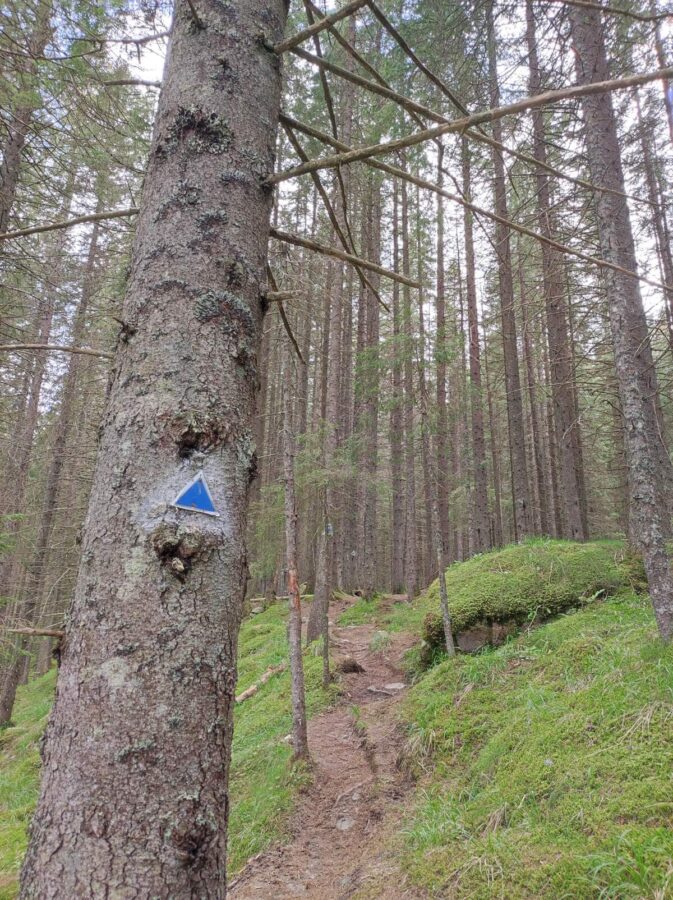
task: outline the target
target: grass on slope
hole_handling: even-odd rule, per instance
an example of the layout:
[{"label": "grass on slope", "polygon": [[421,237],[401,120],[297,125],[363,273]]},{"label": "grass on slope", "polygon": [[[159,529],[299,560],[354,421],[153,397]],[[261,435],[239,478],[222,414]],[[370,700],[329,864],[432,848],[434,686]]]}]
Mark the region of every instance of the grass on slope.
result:
[{"label": "grass on slope", "polygon": [[52,704],[56,673],[53,671],[19,689],[13,715],[13,725],[0,733],[0,900],[8,900],[16,895],[18,873],[25,850],[27,838],[27,829],[37,798],[40,762],[38,745]]},{"label": "grass on slope", "polygon": [[[230,788],[231,800],[229,871],[233,874],[242,867],[248,858],[260,852],[281,836],[294,798],[306,775],[301,769],[293,771],[289,764],[292,753],[290,745],[282,740],[291,730],[291,704],[289,671],[272,678],[253,697],[236,707]],[[287,604],[280,602],[243,623],[239,639],[239,665],[238,693],[255,683],[268,667],[284,662],[287,658]],[[315,646],[304,654],[307,712],[310,717],[329,704],[336,694],[322,689],[322,661]]]},{"label": "grass on slope", "polygon": [[[282,740],[291,731],[291,705],[289,672],[271,678],[253,697],[236,707],[230,790],[231,801],[229,869],[233,874],[253,855],[281,837],[294,798],[306,774],[290,767],[291,747]],[[16,897],[18,873],[27,842],[26,830],[37,798],[39,782],[39,762],[38,743],[44,729],[53,697],[55,675],[55,671],[19,689],[12,726],[0,733],[0,900]],[[286,631],[287,604],[277,603],[262,613],[245,620],[239,637],[239,693],[256,682],[267,668],[285,661],[287,654]],[[331,702],[333,695],[324,691],[321,685],[321,659],[309,653],[304,655],[308,712],[311,716]]]},{"label": "grass on slope", "polygon": [[498,649],[442,662],[414,685],[404,707],[410,762],[422,776],[400,838],[400,862],[412,880],[436,897],[505,898],[673,898],[673,649],[659,642],[648,599],[625,590],[617,596],[562,617]]}]

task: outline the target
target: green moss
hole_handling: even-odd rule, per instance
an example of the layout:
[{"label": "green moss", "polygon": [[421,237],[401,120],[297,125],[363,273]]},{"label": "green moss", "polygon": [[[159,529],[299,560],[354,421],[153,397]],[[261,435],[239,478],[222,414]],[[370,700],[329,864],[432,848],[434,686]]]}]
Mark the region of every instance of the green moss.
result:
[{"label": "green moss", "polygon": [[[589,600],[610,596],[623,587],[632,585],[638,578],[638,561],[626,556],[623,544],[616,541],[599,541],[580,544],[571,542],[550,540],[531,540],[519,545],[512,545],[451,566],[447,570],[447,589],[454,632],[458,633],[484,622],[508,623],[513,621],[521,625],[534,620],[544,620],[581,605]],[[443,629],[439,607],[439,588],[436,580],[412,605],[398,606],[390,621],[391,627],[422,632],[432,647],[442,645]]]},{"label": "green moss", "polygon": [[659,643],[648,599],[625,590],[605,603],[589,606],[572,616],[559,618],[501,648],[440,663],[413,688],[403,710],[408,732],[408,765],[422,776],[413,807],[403,827],[400,842],[401,864],[412,880],[432,896],[541,898],[668,897],[672,893],[673,823],[673,649]]}]

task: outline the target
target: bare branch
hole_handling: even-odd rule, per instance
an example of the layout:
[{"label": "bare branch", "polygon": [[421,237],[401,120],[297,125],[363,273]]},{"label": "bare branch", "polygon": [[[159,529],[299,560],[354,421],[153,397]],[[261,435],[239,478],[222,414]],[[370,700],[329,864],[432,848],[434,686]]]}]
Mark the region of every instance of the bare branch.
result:
[{"label": "bare branch", "polygon": [[269,302],[282,302],[291,300],[296,298],[300,298],[304,296],[304,292],[297,290],[286,290],[284,291],[275,290],[271,291],[268,291],[264,294],[264,298]]},{"label": "bare branch", "polygon": [[[288,337],[292,344],[298,358],[305,367],[306,363],[301,352],[297,341],[295,337],[283,306],[282,300],[278,300],[278,307],[282,323]],[[277,283],[271,267],[267,263],[267,275],[269,282],[273,289],[273,293],[279,298],[284,292],[279,291]]]},{"label": "bare branch", "polygon": [[113,359],[113,354],[92,349],[48,344],[12,344],[10,345],[0,345],[0,352],[11,352],[28,350],[41,351],[62,352],[86,355],[109,359]]},{"label": "bare branch", "polygon": [[[355,250],[352,240],[347,238],[342,229],[327,193],[318,174],[314,172],[311,176],[325,208],[331,223],[344,249],[348,252]],[[287,123],[282,123],[290,142],[302,161],[307,162],[308,158],[292,129]],[[359,267],[355,266],[359,278],[363,286],[369,289],[383,308],[390,312],[389,308],[382,299],[379,293]]]},{"label": "bare branch", "polygon": [[[621,192],[614,189],[598,186],[587,180],[566,173],[519,150],[503,144],[481,130],[465,130],[465,136],[505,153],[531,165],[536,169],[541,167],[554,176],[589,190],[624,196],[633,201],[650,205],[648,200]],[[463,115],[469,115],[468,109],[444,81],[425,65],[373,0],[368,0],[368,4],[375,15],[409,58]],[[340,43],[360,64],[364,62],[355,49],[335,30],[334,33]],[[417,122],[419,121],[410,104],[408,98],[398,95],[389,97],[400,104]],[[428,116],[436,121],[448,121],[445,117],[436,115],[433,111],[426,108],[418,111],[423,115]],[[367,69],[382,85],[390,90],[390,86],[378,73],[375,69],[367,64]],[[375,86],[368,84],[368,89],[376,93]]]},{"label": "bare branch", "polygon": [[193,0],[186,0],[194,23],[198,29],[203,29],[204,27],[203,23],[196,10]]},{"label": "bare branch", "polygon": [[381,10],[374,0],[368,0],[368,5],[376,17],[391,35],[401,48],[414,63],[432,83],[440,89],[451,101],[457,109],[465,115],[468,115],[468,110],[460,100],[441,79],[424,64]]},{"label": "bare branch", "polygon": [[292,344],[295,352],[298,358],[303,365],[306,366],[306,361],[302,354],[297,341],[293,332],[282,302],[278,301],[278,305],[279,313],[286,333]]},{"label": "bare branch", "polygon": [[650,14],[640,13],[629,10],[616,8],[587,0],[538,0],[538,2],[544,2],[549,3],[553,2],[576,7],[599,11],[604,14],[625,16],[641,22],[658,22],[673,16],[673,10],[658,14],[654,13]]},{"label": "bare branch", "polygon": [[311,172],[368,159],[374,156],[393,153],[449,133],[462,132],[471,127],[535,108],[551,105],[561,100],[576,99],[591,95],[625,89],[665,78],[673,78],[673,66],[624,78],[573,86],[558,90],[549,91],[539,95],[525,98],[514,103],[480,112],[391,141],[359,148],[343,153],[318,159],[275,174],[268,178],[268,183],[275,184]]},{"label": "bare branch", "polygon": [[[571,255],[602,268],[608,268],[665,291],[673,290],[671,286],[646,277],[602,258],[591,256],[508,219],[503,218],[492,212],[467,201],[457,194],[452,193],[425,179],[411,174],[400,168],[369,157],[366,161],[368,165],[395,177],[437,194],[470,210],[475,214],[506,225],[510,229],[546,244],[564,254]],[[340,150],[348,152],[347,146],[329,135],[295,120],[285,114],[281,114],[281,121],[296,129]]]},{"label": "bare branch", "polygon": [[281,42],[273,47],[276,53],[281,54],[294,48],[314,35],[319,33],[338,21],[352,14],[365,5],[366,0],[352,0],[352,2],[347,4],[339,10],[314,23],[314,24]]},{"label": "bare branch", "polygon": [[137,207],[132,207],[127,209],[90,214],[77,217],[60,222],[44,225],[40,225],[4,233],[0,233],[0,241],[14,239],[71,227],[81,224],[136,215],[139,211]]},{"label": "bare branch", "polygon": [[65,633],[64,630],[26,627],[17,627],[13,628],[6,628],[7,633],[29,636],[39,636],[59,638],[63,638]]},{"label": "bare branch", "polygon": [[279,674],[286,670],[287,666],[286,664],[282,664],[270,667],[263,673],[258,682],[252,685],[235,698],[236,704],[241,703],[257,693],[260,687],[270,680],[274,675]]},{"label": "bare branch", "polygon": [[312,240],[288,233],[272,227],[269,234],[277,240],[307,249],[348,262],[355,266],[360,266],[375,272],[383,276],[414,288],[420,288],[420,284],[404,276],[369,261],[329,246],[324,245]]},{"label": "bare branch", "polygon": [[132,44],[138,46],[143,46],[155,40],[159,40],[171,37],[171,29],[139,37],[112,38],[101,35],[88,35],[77,37],[76,41],[83,41],[103,44],[106,43]]},{"label": "bare branch", "polygon": [[138,79],[117,79],[113,80],[107,80],[101,83],[106,87],[119,86],[140,86],[156,88],[161,88],[163,82],[159,81],[153,81]]}]

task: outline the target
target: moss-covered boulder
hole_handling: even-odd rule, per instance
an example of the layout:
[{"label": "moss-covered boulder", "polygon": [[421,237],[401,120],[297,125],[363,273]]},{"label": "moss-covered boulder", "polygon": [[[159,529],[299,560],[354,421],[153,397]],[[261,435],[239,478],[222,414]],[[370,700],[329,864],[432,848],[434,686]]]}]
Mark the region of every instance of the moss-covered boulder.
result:
[{"label": "moss-covered boulder", "polygon": [[[466,562],[455,564],[447,569],[447,590],[454,634],[459,649],[469,652],[489,644],[498,645],[523,625],[539,623],[592,600],[610,596],[626,586],[641,591],[646,585],[642,562],[627,552],[622,542],[602,541],[582,543],[548,540],[533,540],[475,557]],[[426,657],[431,658],[444,643],[443,625],[439,609],[439,588],[436,580],[419,600],[428,609],[423,622],[423,637],[426,644]]]}]

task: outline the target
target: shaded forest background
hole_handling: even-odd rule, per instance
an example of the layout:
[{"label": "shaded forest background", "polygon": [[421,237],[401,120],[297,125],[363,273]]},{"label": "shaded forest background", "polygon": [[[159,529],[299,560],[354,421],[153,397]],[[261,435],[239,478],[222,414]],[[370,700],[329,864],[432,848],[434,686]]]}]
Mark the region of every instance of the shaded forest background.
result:
[{"label": "shaded forest background", "polygon": [[[269,264],[282,302],[271,302],[265,324],[256,438],[258,466],[248,544],[252,595],[287,593],[283,507],[283,423],[297,438],[298,555],[300,579],[310,588],[415,593],[438,575],[438,552],[447,564],[526,536],[585,538],[629,533],[624,432],[608,320],[605,268],[587,257],[601,257],[596,206],[599,194],[588,167],[583,121],[577,101],[561,100],[540,110],[415,146],[385,159],[397,174],[359,163],[279,183]],[[11,0],[2,11],[0,99],[0,234],[87,215],[102,217],[67,229],[27,234],[0,244],[0,552],[0,614],[5,625],[59,628],[72,594],[111,356],[131,325],[119,317],[130,256],[134,216],[103,217],[101,213],[137,207],[147,155],[169,13],[162,5]],[[278,172],[335,149],[376,144],[440,121],[574,83],[576,58],[565,3],[380,1],[286,55],[284,111],[277,149]],[[625,182],[658,382],[654,397],[665,478],[670,479],[673,265],[670,242],[673,123],[670,86],[656,82],[614,94]],[[673,56],[670,24],[653,0],[645,14],[603,16],[611,78],[656,69]],[[4,638],[2,717],[9,717],[17,681],[49,667],[52,641]],[[322,12],[308,0],[293,4],[291,33]],[[379,272],[316,251],[316,243],[371,261]]]}]

